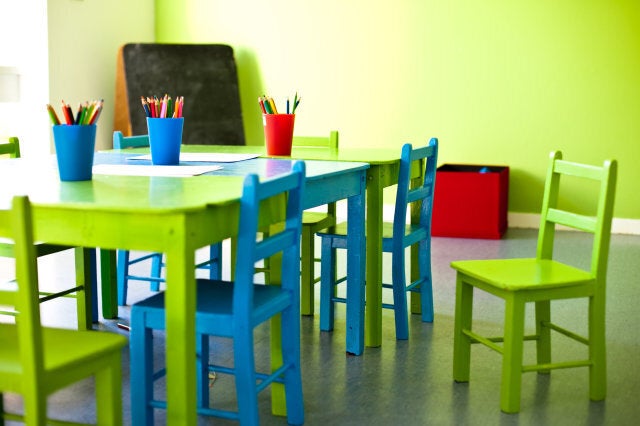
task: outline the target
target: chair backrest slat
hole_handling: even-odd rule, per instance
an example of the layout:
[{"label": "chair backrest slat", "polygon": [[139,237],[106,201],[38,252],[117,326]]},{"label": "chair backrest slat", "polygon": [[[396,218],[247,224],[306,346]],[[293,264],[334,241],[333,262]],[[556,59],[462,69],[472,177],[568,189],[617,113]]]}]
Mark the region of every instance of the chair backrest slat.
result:
[{"label": "chair backrest slat", "polygon": [[595,217],[588,216],[557,209],[549,209],[547,213],[547,221],[556,223],[556,224],[581,230],[581,231],[594,233],[596,230],[597,222]]},{"label": "chair backrest slat", "polygon": [[256,243],[255,258],[259,260],[270,257],[279,252],[282,251],[282,248],[295,243],[295,240],[297,236],[294,229],[285,230],[264,240]]},{"label": "chair backrest slat", "polygon": [[125,137],[121,131],[114,131],[113,138],[113,149],[122,149],[144,147],[150,147],[149,139],[149,135],[143,135],[129,136]]},{"label": "chair backrest slat", "polygon": [[[605,161],[602,166],[596,166],[571,162],[562,159],[562,152],[556,151],[550,154],[549,163],[542,204],[540,228],[538,238],[537,257],[541,259],[552,259],[554,254],[554,244],[556,225],[561,225],[568,228],[593,234],[590,272],[603,283],[606,274],[613,210],[617,172],[617,163],[614,159]],[[592,215],[587,215],[582,212],[570,211],[569,207],[563,206],[579,206],[583,205],[583,200],[578,200],[574,203],[568,202],[576,195],[575,186],[576,182],[586,181],[599,181],[599,188],[595,191],[586,191],[596,199],[596,212]],[[561,186],[561,177],[571,176],[573,186],[569,187]],[[558,206],[562,203],[563,207]]]},{"label": "chair backrest slat", "polygon": [[293,139],[292,146],[296,147],[314,147],[333,150],[337,150],[339,140],[338,131],[330,131],[329,137],[313,136],[294,136]]},{"label": "chair backrest slat", "polygon": [[554,169],[556,173],[560,173],[564,175],[584,178],[601,181],[604,169],[601,167],[562,160],[557,159],[554,164]]}]

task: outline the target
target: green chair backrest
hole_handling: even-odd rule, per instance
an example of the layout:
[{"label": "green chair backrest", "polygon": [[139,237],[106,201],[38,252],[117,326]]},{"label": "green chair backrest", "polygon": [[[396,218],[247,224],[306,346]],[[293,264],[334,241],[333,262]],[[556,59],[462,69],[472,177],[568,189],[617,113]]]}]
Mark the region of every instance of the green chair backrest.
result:
[{"label": "green chair backrest", "polygon": [[18,343],[24,373],[23,377],[37,382],[43,375],[44,368],[43,347],[39,305],[38,300],[38,284],[37,265],[32,223],[32,215],[29,201],[26,196],[17,196],[13,199],[11,211],[0,211],[0,237],[14,240],[14,248],[17,288],[9,287],[0,290],[0,305],[13,306],[19,313],[16,323]]},{"label": "green chair backrest", "polygon": [[121,131],[114,131],[113,138],[113,149],[121,149],[143,147],[149,147],[149,139],[148,135],[143,135],[131,136],[125,137]]},{"label": "green chair backrest", "polygon": [[[617,172],[617,160],[606,160],[603,166],[594,166],[562,160],[562,152],[556,151],[551,153],[545,185],[537,250],[537,259],[552,259],[554,252],[554,241],[556,225],[558,225],[593,234],[590,272],[599,282],[603,282],[606,275],[614,203]],[[570,206],[581,206],[585,204],[579,200],[570,204],[573,187],[564,182],[561,187],[561,177],[571,177],[571,184],[579,178],[581,182],[586,183],[585,179],[598,182],[597,201],[594,214],[586,214]]]},{"label": "green chair backrest", "polygon": [[19,139],[16,137],[8,137],[6,141],[0,141],[0,155],[8,154],[10,158],[20,158],[20,152]]},{"label": "green chair backrest", "polygon": [[292,144],[293,146],[302,147],[310,147],[327,148],[331,150],[337,150],[338,146],[338,131],[330,131],[329,137],[315,136],[294,136]]}]

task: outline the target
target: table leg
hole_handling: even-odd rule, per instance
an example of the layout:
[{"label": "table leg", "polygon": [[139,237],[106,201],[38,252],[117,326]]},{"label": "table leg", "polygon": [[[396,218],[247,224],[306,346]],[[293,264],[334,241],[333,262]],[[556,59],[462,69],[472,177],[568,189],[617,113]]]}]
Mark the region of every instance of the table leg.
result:
[{"label": "table leg", "polygon": [[347,242],[348,247],[347,270],[347,311],[346,352],[356,355],[362,355],[364,348],[364,321],[365,301],[364,297],[365,287],[365,262],[364,251],[365,247],[364,228],[365,211],[364,204],[365,179],[363,174],[361,181],[361,188],[360,195],[353,196],[348,199]]},{"label": "table leg", "polygon": [[383,200],[382,168],[372,164],[367,173],[366,206],[366,290],[365,329],[365,346],[370,347],[376,347],[381,346],[382,312],[382,217]]},{"label": "table leg", "polygon": [[102,306],[103,317],[106,319],[114,319],[118,317],[117,292],[116,267],[116,251],[112,250],[100,249],[100,264],[101,284]]},{"label": "table leg", "polygon": [[[282,365],[283,360],[281,342],[281,316],[277,315],[270,320],[270,354],[272,371],[274,371]],[[278,416],[287,416],[286,403],[286,395],[284,385],[280,383],[271,383],[272,414]],[[281,285],[281,254],[277,254],[269,260],[270,269],[269,274],[269,285]],[[276,233],[283,229],[284,224],[279,224],[270,226],[270,233]]]},{"label": "table leg", "polygon": [[97,290],[97,279],[95,271],[95,249],[75,247],[75,261],[76,283],[84,285],[84,298],[77,297],[77,318],[79,330],[88,330],[92,329],[92,323],[98,320],[97,315],[98,309],[95,291]]},{"label": "table leg", "polygon": [[169,425],[197,425],[196,398],[197,393],[196,378],[196,338],[195,327],[196,293],[194,268],[195,260],[195,251],[177,243],[166,254],[166,294],[165,298],[166,320],[166,359],[167,419]]}]

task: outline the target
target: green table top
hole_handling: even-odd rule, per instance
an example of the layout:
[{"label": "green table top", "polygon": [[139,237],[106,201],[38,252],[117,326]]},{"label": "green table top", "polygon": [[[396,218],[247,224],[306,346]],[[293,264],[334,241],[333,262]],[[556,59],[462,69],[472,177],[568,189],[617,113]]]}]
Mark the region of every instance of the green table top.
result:
[{"label": "green table top", "polygon": [[[239,199],[244,175],[255,172],[263,179],[281,173],[289,171],[294,161],[290,159],[279,159],[259,158],[233,163],[220,163],[223,169],[202,175],[190,177],[160,177],[101,175],[94,174],[92,180],[76,182],[61,182],[58,177],[54,156],[48,158],[3,160],[0,169],[0,181],[4,182],[0,189],[0,209],[8,209],[12,195],[27,194],[35,205],[57,205],[64,204],[65,208],[86,208],[89,203],[92,209],[145,210],[157,212],[168,209],[198,209],[206,205],[227,203]],[[325,178],[333,174],[349,170],[369,168],[367,163],[348,163],[320,161],[306,161],[308,181]],[[127,156],[135,155],[135,150],[127,150],[123,152],[96,153],[94,164],[125,164]],[[201,149],[189,152],[206,152]],[[144,164],[137,160],[135,164]]]},{"label": "green table top", "polygon": [[[378,149],[380,148],[368,149],[340,148],[332,152],[324,147],[293,147],[291,156],[287,157],[267,156],[264,146],[250,146],[202,145],[182,145],[181,152],[208,152],[231,153],[254,153],[264,157],[284,159],[325,160],[338,161],[361,162],[373,164],[384,164],[397,162],[400,157],[400,149]],[[136,148],[124,151],[134,153],[148,153],[150,148]],[[113,152],[123,152],[114,150]]]}]

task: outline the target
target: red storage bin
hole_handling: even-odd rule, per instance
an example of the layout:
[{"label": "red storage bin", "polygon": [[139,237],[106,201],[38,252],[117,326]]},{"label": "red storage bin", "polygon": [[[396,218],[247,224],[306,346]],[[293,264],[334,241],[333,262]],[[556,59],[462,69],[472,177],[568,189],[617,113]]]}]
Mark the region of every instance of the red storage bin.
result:
[{"label": "red storage bin", "polygon": [[473,238],[500,239],[507,228],[508,191],[509,181],[509,168],[505,166],[450,164],[445,164],[437,168],[432,221],[432,235],[437,236]]}]

